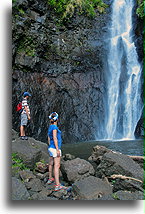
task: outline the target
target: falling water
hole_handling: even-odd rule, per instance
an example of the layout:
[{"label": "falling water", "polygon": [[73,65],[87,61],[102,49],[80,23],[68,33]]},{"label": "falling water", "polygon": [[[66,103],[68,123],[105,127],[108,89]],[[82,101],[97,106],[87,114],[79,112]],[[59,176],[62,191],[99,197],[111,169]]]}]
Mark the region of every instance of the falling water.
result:
[{"label": "falling water", "polygon": [[106,124],[106,139],[134,139],[134,134],[137,123],[140,118],[143,104],[142,105],[140,94],[141,96],[141,67],[139,63],[135,45],[133,41],[132,22],[132,11],[134,4],[134,0],[114,0],[112,7],[112,21],[110,31],[110,36],[108,58],[108,96],[108,112]]}]

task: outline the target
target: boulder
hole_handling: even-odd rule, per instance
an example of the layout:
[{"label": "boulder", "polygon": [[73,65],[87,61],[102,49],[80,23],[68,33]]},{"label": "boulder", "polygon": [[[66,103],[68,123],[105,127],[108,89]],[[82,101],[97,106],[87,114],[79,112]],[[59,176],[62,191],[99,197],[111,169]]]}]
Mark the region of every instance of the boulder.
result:
[{"label": "boulder", "polygon": [[94,175],[95,172],[93,167],[90,163],[85,160],[78,158],[75,159],[66,161],[64,161],[62,162],[61,167],[61,171],[64,178],[65,179],[69,182],[72,183],[81,179],[87,177],[91,175]]},{"label": "boulder", "polygon": [[68,161],[66,160],[71,160],[75,159],[75,156],[70,154],[66,154],[63,156],[63,160]]},{"label": "boulder", "polygon": [[54,191],[52,195],[53,196],[57,198],[61,199],[65,196],[67,195],[67,190],[61,190],[59,191]]},{"label": "boulder", "polygon": [[93,147],[92,155],[88,158],[89,161],[93,161],[98,164],[99,164],[101,159],[104,154],[111,151],[111,150],[107,148],[104,146],[95,145],[97,146]]},{"label": "boulder", "polygon": [[120,191],[117,192],[113,194],[113,195],[115,199],[120,200],[144,200],[144,193],[139,191],[135,192]]},{"label": "boulder", "polygon": [[33,173],[32,171],[28,170],[21,170],[23,171],[19,171],[19,175],[21,179],[25,182],[28,182],[32,179],[36,178],[36,177]]},{"label": "boulder", "polygon": [[78,197],[79,200],[97,200],[97,199],[106,195],[112,194],[112,186],[106,182],[98,178],[93,176],[89,176],[89,177],[83,179],[75,182],[73,186],[73,190]]},{"label": "boulder", "polygon": [[31,196],[31,200],[44,200],[42,201],[47,200],[59,200],[57,198],[53,197],[46,196],[44,193],[40,192],[41,193],[35,193]]},{"label": "boulder", "polygon": [[112,195],[112,194],[108,195],[105,195],[97,199],[98,200],[106,200],[104,201],[109,200],[115,200]]},{"label": "boulder", "polygon": [[18,157],[23,160],[23,162],[28,168],[33,169],[35,165],[35,163],[39,161],[43,158],[42,155],[42,151],[46,153],[47,153],[47,146],[46,144],[36,140],[32,138],[28,138],[28,140],[22,140],[18,138],[14,141],[12,141],[12,153],[17,153]]},{"label": "boulder", "polygon": [[[93,147],[92,151],[92,155],[91,154],[90,158],[92,161],[94,158],[94,162],[96,158],[101,157],[106,153],[112,151],[104,146],[97,145]],[[92,160],[91,158],[92,157]]]},{"label": "boulder", "polygon": [[21,170],[19,166],[13,167],[12,165],[12,172],[11,170],[12,177],[15,177],[19,179],[19,171],[21,171]]},{"label": "boulder", "polygon": [[49,196],[52,194],[53,190],[51,189],[46,188],[48,187],[43,187],[42,191],[38,192],[44,195]]},{"label": "boulder", "polygon": [[130,156],[130,155],[128,156],[134,160],[134,161],[140,165],[140,167],[144,169],[144,156]]},{"label": "boulder", "polygon": [[39,172],[44,174],[44,173],[48,171],[48,167],[47,164],[41,163],[43,162],[39,162],[37,163],[36,164],[35,171]]},{"label": "boulder", "polygon": [[36,177],[39,179],[45,181],[43,182],[47,182],[49,176],[49,172],[43,173],[45,174],[35,172]]},{"label": "boulder", "polygon": [[30,195],[29,194],[24,184],[18,179],[14,177],[12,177],[12,200],[29,200]]},{"label": "boulder", "polygon": [[98,173],[99,177],[104,176],[104,175],[108,177],[112,175],[113,174],[119,174],[128,176],[136,178],[143,181],[144,177],[143,170],[138,164],[129,157],[123,154],[121,154],[117,152],[109,152],[104,154],[98,167],[97,168],[97,175]]},{"label": "boulder", "polygon": [[116,192],[120,190],[127,191],[131,191],[133,192],[138,191],[142,192],[144,191],[143,187],[143,183],[137,182],[138,181],[128,180],[116,179],[113,183],[113,192]]},{"label": "boulder", "polygon": [[13,129],[12,130],[12,141],[18,138],[19,136],[17,132]]},{"label": "boulder", "polygon": [[42,182],[39,180],[41,179],[35,178],[31,180],[30,181],[25,183],[26,188],[29,190],[31,190],[31,192],[38,192],[42,191],[43,187]]},{"label": "boulder", "polygon": [[[47,151],[41,151],[42,155],[41,156],[41,160],[42,160],[47,164],[49,164],[49,155]],[[47,145],[45,144],[44,142],[45,146]]]},{"label": "boulder", "polygon": [[37,192],[36,194],[36,192],[31,195],[31,200],[53,200],[53,196],[52,199],[48,196],[50,196],[52,192],[52,190],[48,190],[47,188],[43,187],[43,188],[39,193]]}]

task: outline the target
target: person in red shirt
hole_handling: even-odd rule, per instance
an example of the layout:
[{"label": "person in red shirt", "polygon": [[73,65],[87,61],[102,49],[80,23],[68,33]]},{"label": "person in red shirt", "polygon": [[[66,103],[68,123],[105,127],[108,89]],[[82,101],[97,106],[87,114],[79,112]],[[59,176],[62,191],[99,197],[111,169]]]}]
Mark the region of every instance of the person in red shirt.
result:
[{"label": "person in red shirt", "polygon": [[21,119],[20,130],[20,139],[24,140],[28,140],[28,138],[25,134],[25,127],[27,126],[28,120],[32,119],[30,117],[30,109],[27,101],[30,96],[31,98],[31,94],[28,92],[24,92],[23,96],[22,105]]}]

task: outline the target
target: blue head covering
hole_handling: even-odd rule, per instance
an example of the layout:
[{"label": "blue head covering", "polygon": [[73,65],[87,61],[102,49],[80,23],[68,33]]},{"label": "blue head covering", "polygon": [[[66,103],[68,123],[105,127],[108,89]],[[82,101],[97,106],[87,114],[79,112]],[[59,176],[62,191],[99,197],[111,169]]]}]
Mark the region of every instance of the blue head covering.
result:
[{"label": "blue head covering", "polygon": [[28,96],[31,97],[31,94],[28,92],[24,92],[23,95],[24,97]]},{"label": "blue head covering", "polygon": [[54,123],[57,119],[58,121],[58,114],[56,112],[52,112],[49,116],[49,119],[54,121]]}]

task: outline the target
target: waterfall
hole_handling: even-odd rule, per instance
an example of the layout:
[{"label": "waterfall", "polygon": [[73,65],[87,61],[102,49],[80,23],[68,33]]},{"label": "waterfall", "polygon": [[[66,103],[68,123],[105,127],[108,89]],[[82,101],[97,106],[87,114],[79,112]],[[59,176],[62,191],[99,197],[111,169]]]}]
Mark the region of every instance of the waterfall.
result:
[{"label": "waterfall", "polygon": [[112,7],[112,17],[110,31],[108,58],[107,82],[107,95],[108,99],[107,108],[106,133],[106,139],[134,139],[134,134],[137,123],[141,116],[142,110],[143,105],[141,99],[141,72],[142,68],[138,61],[138,57],[135,45],[133,41],[133,37],[132,26],[133,26],[132,19],[132,12],[134,4],[134,0],[114,0]]}]

